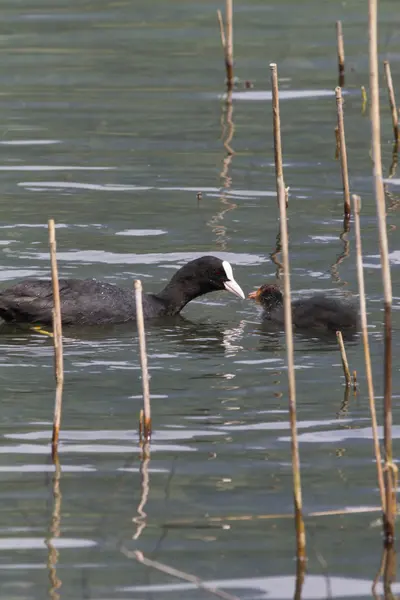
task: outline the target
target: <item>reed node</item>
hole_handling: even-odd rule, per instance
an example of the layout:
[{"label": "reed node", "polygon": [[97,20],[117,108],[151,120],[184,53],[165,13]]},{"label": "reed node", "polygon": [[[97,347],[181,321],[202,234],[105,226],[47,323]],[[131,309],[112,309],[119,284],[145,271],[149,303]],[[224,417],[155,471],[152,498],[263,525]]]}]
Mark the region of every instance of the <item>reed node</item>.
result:
[{"label": "reed node", "polygon": [[278,205],[279,207],[279,199],[280,187],[283,187],[285,198],[285,206],[287,206],[288,200],[288,194],[286,194],[286,190],[283,175],[282,145],[281,138],[280,108],[279,105],[279,96],[278,79],[277,66],[274,62],[270,64],[271,76],[272,99],[273,121],[274,151],[277,197]]},{"label": "reed node", "polygon": [[399,134],[398,117],[398,113],[395,96],[392,78],[391,74],[391,70],[389,61],[384,61],[384,66],[385,76],[387,84],[388,90],[390,107],[391,111],[394,137],[395,145],[398,146],[400,138]]},{"label": "reed node", "polygon": [[353,194],[354,223],[356,243],[356,250],[357,270],[360,304],[360,320],[364,351],[367,384],[372,427],[374,448],[377,470],[378,486],[380,491],[382,510],[385,514],[386,507],[384,479],[383,473],[377,420],[375,402],[371,359],[369,346],[365,289],[363,266],[360,220],[360,216],[361,200],[359,196]]},{"label": "reed node", "polygon": [[55,225],[54,220],[50,219],[48,222],[49,240],[51,267],[53,298],[53,339],[55,355],[55,369],[56,393],[52,437],[52,452],[53,460],[56,456],[58,451],[59,432],[60,430],[62,407],[62,396],[64,379],[63,356],[62,325],[57,262],[56,253],[56,248]]},{"label": "reed node", "polygon": [[336,97],[337,113],[340,148],[341,167],[344,198],[344,212],[345,218],[349,219],[351,214],[350,197],[348,171],[347,154],[344,125],[342,91],[340,87],[336,87],[335,91]]},{"label": "reed node", "polygon": [[387,235],[385,199],[382,175],[379,85],[378,57],[377,16],[377,0],[369,0],[369,15],[368,19],[369,35],[369,74],[371,99],[370,104],[373,173],[374,187],[378,220],[379,240],[384,298],[384,423],[385,473],[386,507],[384,522],[384,535],[385,545],[389,547],[394,542],[395,528],[395,505],[394,468],[392,446],[392,290]]},{"label": "reed node", "polygon": [[336,25],[337,42],[338,62],[338,70],[339,74],[338,85],[343,88],[345,81],[345,62],[344,43],[343,39],[342,22],[337,20]]},{"label": "reed node", "polygon": [[233,89],[234,83],[233,56],[233,0],[226,0],[226,29],[225,27],[221,11],[217,9],[217,14],[220,28],[221,42],[223,48],[226,72],[226,79],[228,91]]},{"label": "reed node", "polygon": [[346,353],[342,335],[341,331],[337,331],[336,334],[340,350],[343,369],[346,383],[346,386],[349,387],[351,386],[351,377]]},{"label": "reed node", "polygon": [[[302,498],[300,465],[297,432],[296,397],[294,361],[290,279],[290,273],[286,205],[286,195],[282,172],[278,170],[280,164],[276,162],[277,187],[280,217],[280,236],[282,252],[282,260],[284,272],[283,276],[284,282],[284,308],[288,371],[289,395],[289,413],[291,434],[292,467],[293,475],[294,503],[297,549],[297,560],[306,561],[306,539],[304,522],[302,512]],[[279,147],[275,146],[275,156],[280,155],[281,160],[278,90],[277,69],[276,64],[270,64],[273,92],[273,111],[274,133],[276,131],[275,144],[278,140]]]},{"label": "reed node", "polygon": [[135,291],[136,311],[137,324],[139,337],[140,358],[142,375],[143,405],[143,414],[140,415],[139,424],[139,429],[142,433],[142,439],[146,442],[150,441],[152,428],[149,386],[148,363],[147,358],[143,311],[142,296],[142,284],[140,280],[135,280],[134,287]]}]

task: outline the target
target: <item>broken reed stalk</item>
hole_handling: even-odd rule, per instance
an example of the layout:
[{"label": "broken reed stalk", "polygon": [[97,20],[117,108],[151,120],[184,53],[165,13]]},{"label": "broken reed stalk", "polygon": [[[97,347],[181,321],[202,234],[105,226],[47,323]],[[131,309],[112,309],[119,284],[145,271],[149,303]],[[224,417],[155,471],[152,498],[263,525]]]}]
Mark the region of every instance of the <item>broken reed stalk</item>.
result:
[{"label": "broken reed stalk", "polygon": [[[289,412],[291,432],[291,441],[294,501],[297,547],[297,560],[306,561],[306,542],[305,529],[302,511],[302,499],[300,465],[297,432],[296,397],[293,345],[293,338],[289,263],[287,217],[286,212],[286,193],[282,173],[278,171],[276,166],[278,201],[279,202],[281,239],[284,287],[284,303],[285,331],[287,351],[289,395]],[[273,110],[274,130],[279,131],[279,111],[277,77],[277,64],[271,64],[273,87]]]},{"label": "broken reed stalk", "polygon": [[53,338],[55,354],[55,366],[56,394],[52,438],[52,455],[54,459],[57,455],[62,408],[62,395],[64,378],[63,357],[62,326],[58,273],[56,251],[55,224],[53,219],[49,219],[48,223],[52,281],[53,299]]},{"label": "broken reed stalk", "polygon": [[287,207],[287,200],[284,180],[283,175],[282,145],[281,138],[280,113],[277,66],[274,62],[270,64],[271,74],[272,100],[273,120],[274,151],[275,164],[276,184],[278,207],[279,205],[279,191],[281,185],[285,193],[285,204]]},{"label": "broken reed stalk", "polygon": [[350,219],[351,209],[350,200],[349,181],[348,174],[347,153],[344,128],[343,105],[342,92],[341,87],[336,87],[335,91],[336,95],[338,126],[340,145],[340,151],[341,165],[344,199],[344,214],[346,219]]},{"label": "broken reed stalk", "polygon": [[143,438],[146,443],[151,439],[151,413],[149,387],[149,381],[147,357],[146,346],[143,311],[142,296],[142,284],[140,280],[135,280],[134,287],[135,291],[136,311],[137,324],[139,337],[140,357],[142,376],[143,402],[143,418],[140,419],[139,426],[142,430]]},{"label": "broken reed stalk", "polygon": [[370,111],[372,142],[373,175],[378,221],[380,253],[384,295],[384,422],[385,474],[386,506],[384,518],[384,532],[385,546],[393,544],[395,532],[395,496],[394,475],[395,467],[393,463],[392,442],[392,291],[388,248],[385,199],[382,175],[380,114],[379,99],[378,51],[377,30],[377,0],[369,0],[369,40],[370,102]]},{"label": "broken reed stalk", "polygon": [[226,31],[221,11],[217,9],[217,13],[220,31],[222,48],[223,47],[226,71],[227,83],[228,91],[232,90],[234,82],[233,61],[233,9],[232,0],[226,0]]},{"label": "broken reed stalk", "polygon": [[367,325],[367,316],[363,267],[362,248],[360,221],[360,209],[361,201],[359,196],[353,195],[354,222],[356,242],[357,270],[360,304],[360,318],[365,360],[366,374],[369,400],[374,448],[377,470],[378,485],[380,492],[383,513],[385,513],[385,505],[386,507],[384,481],[381,456],[375,402],[373,380]]},{"label": "broken reed stalk", "polygon": [[389,61],[384,61],[384,68],[387,85],[388,89],[390,106],[391,110],[395,145],[398,146],[400,138],[399,133],[398,118],[398,114],[393,84],[391,73],[390,65]]},{"label": "broken reed stalk", "polygon": [[336,334],[340,350],[343,369],[347,387],[350,387],[351,383],[351,377],[345,349],[342,335],[341,331],[337,331]]},{"label": "broken reed stalk", "polygon": [[337,43],[338,59],[339,83],[338,85],[343,88],[345,81],[345,58],[343,37],[342,24],[341,20],[336,22]]}]

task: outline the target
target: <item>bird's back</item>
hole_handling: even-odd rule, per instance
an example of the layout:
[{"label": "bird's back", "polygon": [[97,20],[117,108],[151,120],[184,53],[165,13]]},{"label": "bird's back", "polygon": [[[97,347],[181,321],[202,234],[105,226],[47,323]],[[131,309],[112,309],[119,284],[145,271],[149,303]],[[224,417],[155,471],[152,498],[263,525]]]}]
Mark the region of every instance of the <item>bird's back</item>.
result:
[{"label": "bird's back", "polygon": [[329,297],[321,294],[308,298],[296,300],[292,305],[293,322],[296,327],[312,329],[323,329],[329,331],[348,330],[357,328],[358,318],[357,311],[354,305],[343,300]]},{"label": "bird's back", "polygon": [[[135,318],[135,304],[133,290],[126,290],[111,284],[99,282],[92,279],[81,280],[77,279],[60,279],[59,284],[62,319],[63,324],[96,324],[116,322],[124,322]],[[0,292],[0,317],[9,322],[26,322],[48,324],[52,322],[53,299],[52,284],[50,280],[38,280],[28,279]]]}]

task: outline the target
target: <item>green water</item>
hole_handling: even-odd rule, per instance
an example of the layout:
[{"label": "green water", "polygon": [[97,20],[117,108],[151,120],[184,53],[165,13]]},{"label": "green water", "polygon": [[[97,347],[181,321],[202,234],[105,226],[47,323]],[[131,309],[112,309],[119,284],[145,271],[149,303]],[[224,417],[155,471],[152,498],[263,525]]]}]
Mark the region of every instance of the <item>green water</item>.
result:
[{"label": "green water", "polygon": [[[46,224],[49,217],[56,219],[59,269],[62,276],[93,277],[127,286],[140,276],[146,291],[157,291],[180,265],[200,254],[215,254],[229,260],[246,294],[276,274],[271,258],[278,229],[273,160],[269,62],[279,63],[285,181],[290,187],[289,214],[292,289],[296,296],[314,289],[336,294],[357,294],[354,229],[342,240],[342,201],[340,165],[334,159],[336,114],[334,88],[337,83],[335,20],[343,20],[347,66],[345,116],[351,191],[363,196],[362,224],[371,349],[380,423],[382,411],[382,288],[371,172],[369,119],[362,112],[361,85],[368,87],[367,2],[235,1],[235,57],[238,82],[233,105],[233,156],[228,160],[224,145],[224,75],[216,13],[220,2],[164,0],[107,2],[2,0],[0,116],[1,287],[26,276],[48,276],[49,263]],[[211,595],[136,562],[134,551],[212,582],[243,599],[286,599],[294,596],[294,525],[291,519],[260,517],[292,512],[292,497],[284,336],[263,332],[256,306],[220,292],[191,303],[184,311],[185,320],[147,327],[154,433],[146,488],[137,443],[137,420],[142,398],[136,329],[124,327],[65,332],[65,391],[60,452],[61,476],[55,491],[49,448],[54,400],[53,351],[49,337],[5,328],[0,337],[1,430],[0,463],[0,600],[59,598],[63,600],[204,599]],[[295,352],[300,452],[305,513],[380,505],[372,447],[362,345],[358,340],[346,344],[350,366],[358,371],[359,393],[343,405],[345,392],[337,343],[295,336]],[[302,598],[367,598],[382,555],[379,512],[354,515],[306,518],[309,567]],[[394,298],[393,436],[395,457],[398,449],[399,347],[399,182],[396,173],[388,189],[388,222]],[[381,62],[389,57],[395,86],[400,96],[400,32],[396,0],[380,2]],[[382,75],[382,143],[384,172],[387,177],[392,159],[391,122]]]}]

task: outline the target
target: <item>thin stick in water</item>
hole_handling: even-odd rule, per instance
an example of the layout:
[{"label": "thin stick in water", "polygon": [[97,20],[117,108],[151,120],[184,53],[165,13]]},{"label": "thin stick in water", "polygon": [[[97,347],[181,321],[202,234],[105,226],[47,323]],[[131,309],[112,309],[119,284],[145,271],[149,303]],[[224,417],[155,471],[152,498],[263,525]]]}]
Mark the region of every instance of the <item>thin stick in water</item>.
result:
[{"label": "thin stick in water", "polygon": [[55,224],[53,218],[48,221],[52,281],[53,297],[53,339],[55,354],[55,366],[56,394],[52,438],[52,452],[53,458],[57,455],[62,408],[62,394],[64,378],[63,357],[62,326],[58,273],[56,252]]},{"label": "thin stick in water", "polygon": [[[271,74],[272,98],[273,122],[274,148],[275,165],[277,200],[279,206],[279,190],[281,185],[285,191],[285,185],[283,175],[282,145],[281,140],[280,110],[279,103],[279,96],[278,81],[277,66],[274,62],[270,64]],[[287,199],[285,194],[285,204],[287,205]]]},{"label": "thin stick in water", "polygon": [[350,386],[351,384],[351,377],[348,363],[345,349],[342,334],[339,330],[336,333],[341,354],[342,364],[345,378],[346,382],[346,386]]},{"label": "thin stick in water", "polygon": [[393,544],[395,532],[395,491],[393,478],[394,470],[392,446],[392,290],[388,248],[385,199],[382,174],[380,112],[379,95],[378,50],[377,27],[377,0],[369,0],[369,50],[370,92],[371,96],[370,105],[370,114],[371,122],[373,175],[378,221],[380,253],[384,295],[384,425],[385,471],[386,506],[384,522],[384,532],[385,544],[389,546]]},{"label": "thin stick in water", "polygon": [[[289,411],[291,434],[292,467],[293,475],[294,499],[295,518],[297,545],[297,558],[304,561],[306,557],[306,539],[304,522],[302,512],[302,499],[301,484],[300,463],[297,434],[296,395],[294,364],[292,318],[288,241],[285,188],[282,175],[277,172],[277,185],[280,216],[281,238],[284,287],[284,306],[285,328],[287,351],[289,394]],[[271,64],[272,79],[277,83],[277,64]],[[277,96],[273,101],[273,109],[274,129],[277,114],[276,109],[278,102]],[[278,90],[273,83],[273,97]]]},{"label": "thin stick in water", "polygon": [[365,360],[366,374],[373,436],[374,450],[376,460],[378,484],[380,492],[383,514],[385,511],[385,490],[379,439],[375,402],[371,359],[369,346],[365,290],[364,274],[363,269],[362,247],[360,221],[360,211],[361,201],[359,196],[353,194],[354,221],[356,244],[357,270],[360,304],[360,318]]},{"label": "thin stick in water", "polygon": [[143,310],[142,299],[142,284],[140,280],[135,280],[134,287],[135,291],[136,311],[137,324],[139,337],[140,355],[141,368],[142,372],[143,406],[143,414],[144,416],[142,425],[143,437],[146,442],[150,441],[152,428],[151,421],[151,413],[149,387],[149,381],[147,357]]},{"label": "thin stick in water", "polygon": [[226,41],[224,24],[222,14],[220,10],[217,10],[217,14],[220,30],[221,42],[224,53],[224,56],[226,56]]},{"label": "thin stick in water", "polygon": [[336,24],[337,41],[338,61],[339,82],[338,85],[343,88],[345,81],[345,58],[343,36],[342,25],[342,21],[337,21]]},{"label": "thin stick in water", "polygon": [[350,218],[351,211],[348,173],[347,154],[345,136],[344,125],[343,108],[342,91],[340,87],[335,88],[336,98],[337,112],[340,147],[341,166],[344,198],[344,212],[345,218]]},{"label": "thin stick in water", "polygon": [[233,0],[226,0],[226,57],[225,55],[227,78],[227,82],[228,90],[232,89],[234,83],[233,60]]},{"label": "thin stick in water", "polygon": [[391,70],[389,61],[384,61],[384,68],[387,85],[388,89],[390,106],[391,110],[393,130],[395,143],[397,146],[399,143],[399,138],[398,113],[395,96],[392,78],[391,74]]}]

